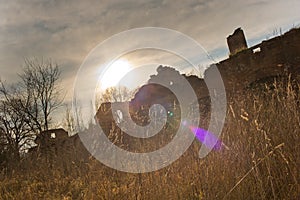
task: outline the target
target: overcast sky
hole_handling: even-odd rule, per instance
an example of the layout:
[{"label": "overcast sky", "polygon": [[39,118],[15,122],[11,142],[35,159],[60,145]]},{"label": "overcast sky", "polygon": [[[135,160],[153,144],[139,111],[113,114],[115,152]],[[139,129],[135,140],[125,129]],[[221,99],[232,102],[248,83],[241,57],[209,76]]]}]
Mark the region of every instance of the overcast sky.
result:
[{"label": "overcast sky", "polygon": [[[225,0],[221,1],[213,0],[165,0],[161,1],[157,0],[140,1],[136,0],[122,0],[117,1],[111,0],[24,0],[14,1],[0,0],[0,77],[9,82],[13,82],[21,71],[21,67],[24,62],[24,58],[50,58],[55,61],[61,66],[62,74],[62,84],[67,90],[67,101],[72,95],[71,90],[75,76],[81,64],[90,51],[100,43],[114,34],[133,28],[149,26],[154,27],[162,27],[176,30],[189,36],[198,42],[218,61],[227,57],[228,53],[226,42],[226,37],[239,27],[243,27],[249,46],[271,36],[275,29],[285,31],[300,24],[300,0]],[[154,61],[159,62],[159,59]]]}]

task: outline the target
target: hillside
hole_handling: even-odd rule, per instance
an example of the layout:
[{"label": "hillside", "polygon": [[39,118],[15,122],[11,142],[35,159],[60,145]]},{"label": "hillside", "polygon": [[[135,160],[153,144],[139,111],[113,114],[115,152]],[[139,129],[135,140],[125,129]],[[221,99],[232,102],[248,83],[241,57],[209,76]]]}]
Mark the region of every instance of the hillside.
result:
[{"label": "hillside", "polygon": [[[215,148],[205,158],[199,159],[199,150],[203,144],[196,139],[184,154],[172,164],[162,169],[153,172],[136,174],[123,172],[109,168],[98,161],[86,152],[78,135],[68,137],[66,132],[61,129],[46,131],[36,139],[38,146],[16,166],[2,171],[0,175],[0,199],[196,199],[200,200],[213,199],[299,199],[300,189],[300,175],[299,171],[300,155],[300,97],[299,93],[300,59],[300,29],[294,29],[282,35],[248,48],[239,28],[233,35],[229,36],[229,48],[231,53],[228,59],[215,64],[220,71],[226,87],[227,103],[226,121],[220,139],[223,145],[219,148]],[[183,75],[171,67],[161,66],[157,68],[157,74],[150,77],[148,83],[139,89],[132,100],[128,102],[106,102],[101,105],[95,117],[112,143],[125,150],[132,152],[145,152],[154,151],[166,145],[173,139],[181,118],[179,105],[176,97],[170,90],[165,87],[155,84],[155,80],[163,80],[166,86],[180,88],[181,84],[167,77],[176,77],[185,78],[195,91],[200,108],[200,117],[199,127],[206,129],[210,112],[210,99],[205,82],[206,77],[210,77],[210,68],[206,70],[204,80],[194,76]],[[138,125],[147,125],[149,121],[148,111],[151,105],[158,103],[163,105],[168,112],[167,123],[157,135],[146,139],[132,137],[119,129],[118,122],[113,120],[111,108],[113,103],[117,108],[123,109],[124,105],[129,105],[129,113],[124,112],[122,118],[131,117]],[[92,134],[93,125],[80,134]],[[111,160],[118,162],[112,155]],[[233,39],[237,33],[237,42]],[[158,118],[158,125],[163,122]],[[104,153],[108,148],[101,148]],[[97,141],[93,141],[93,145],[97,145]],[[193,134],[188,130],[186,134]],[[191,106],[196,102],[191,102]]]}]

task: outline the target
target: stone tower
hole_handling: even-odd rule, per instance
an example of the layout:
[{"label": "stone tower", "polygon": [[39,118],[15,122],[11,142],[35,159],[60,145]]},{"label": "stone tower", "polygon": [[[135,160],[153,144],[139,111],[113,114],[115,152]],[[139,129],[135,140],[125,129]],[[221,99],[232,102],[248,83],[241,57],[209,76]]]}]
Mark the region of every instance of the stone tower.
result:
[{"label": "stone tower", "polygon": [[240,28],[239,28],[235,30],[233,34],[228,36],[227,39],[227,43],[229,48],[230,54],[231,55],[233,55],[242,50],[247,49],[247,44],[243,30]]}]

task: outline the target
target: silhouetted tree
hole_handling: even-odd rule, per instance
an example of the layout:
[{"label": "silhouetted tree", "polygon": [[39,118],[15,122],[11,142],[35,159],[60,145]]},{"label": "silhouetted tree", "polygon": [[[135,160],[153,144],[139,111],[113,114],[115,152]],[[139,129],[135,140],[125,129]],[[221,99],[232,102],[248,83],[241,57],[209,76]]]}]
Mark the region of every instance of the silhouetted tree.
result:
[{"label": "silhouetted tree", "polygon": [[55,65],[50,61],[39,61],[35,59],[33,60],[25,60],[25,67],[22,74],[20,76],[21,80],[17,83],[9,87],[5,86],[4,82],[0,80],[0,127],[1,149],[10,155],[11,158],[20,158],[20,151],[33,144],[34,135],[40,133],[41,131],[48,130],[51,123],[51,115],[55,109],[59,107],[63,99],[60,95],[57,82],[59,80],[60,72],[57,65]]},{"label": "silhouetted tree", "polygon": [[97,94],[96,99],[96,109],[98,109],[101,104],[101,103],[108,102],[120,102],[129,101],[133,96],[134,92],[129,90],[128,88],[123,86],[118,86],[120,87],[112,87],[108,88],[103,92]]},{"label": "silhouetted tree", "polygon": [[72,110],[70,105],[65,105],[65,115],[63,123],[64,128],[71,134],[73,134],[77,133],[85,128],[84,125],[82,114],[81,107],[75,103],[74,104],[73,106],[76,107]]},{"label": "silhouetted tree", "polygon": [[19,160],[21,150],[26,150],[26,145],[30,146],[34,137],[34,134],[31,129],[27,122],[26,116],[19,115],[18,112],[15,112],[15,106],[18,106],[20,99],[11,95],[8,100],[0,100],[0,127],[1,147],[4,154],[9,155],[10,159]]},{"label": "silhouetted tree", "polygon": [[28,99],[27,103],[22,105],[22,112],[33,122],[35,126],[39,131],[48,130],[51,122],[51,115],[55,109],[57,109],[61,104],[63,99],[57,84],[60,76],[60,72],[57,64],[52,64],[51,60],[45,61],[44,60],[40,61],[34,59],[32,60],[25,60],[25,67],[23,72],[20,76],[22,81],[21,80],[21,85],[26,92],[25,94]]}]

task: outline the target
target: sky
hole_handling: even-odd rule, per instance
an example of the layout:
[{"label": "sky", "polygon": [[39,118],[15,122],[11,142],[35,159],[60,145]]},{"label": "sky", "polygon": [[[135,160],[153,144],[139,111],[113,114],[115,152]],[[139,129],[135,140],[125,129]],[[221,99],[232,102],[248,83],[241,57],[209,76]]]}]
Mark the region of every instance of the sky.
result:
[{"label": "sky", "polygon": [[[249,46],[253,45],[273,36],[275,31],[280,29],[284,32],[300,24],[300,0],[225,0],[221,1],[213,0],[188,0],[184,1],[174,0],[150,0],[146,1],[128,0],[85,0],[14,0],[8,1],[0,0],[0,78],[10,83],[17,81],[19,72],[21,73],[25,58],[50,58],[58,64],[62,72],[60,83],[66,92],[65,102],[69,102],[73,95],[72,90],[77,72],[89,53],[98,45],[110,37],[121,32],[135,28],[148,27],[161,27],[176,30],[192,38],[203,46],[206,51],[212,56],[215,61],[220,61],[228,56],[226,37],[239,27],[244,30]],[[175,59],[166,52],[146,50],[126,55],[126,60],[133,65],[139,65],[151,63],[163,63],[169,65],[181,65],[180,69],[186,72],[184,64]],[[129,40],[125,42],[131,43],[133,41]]]}]

